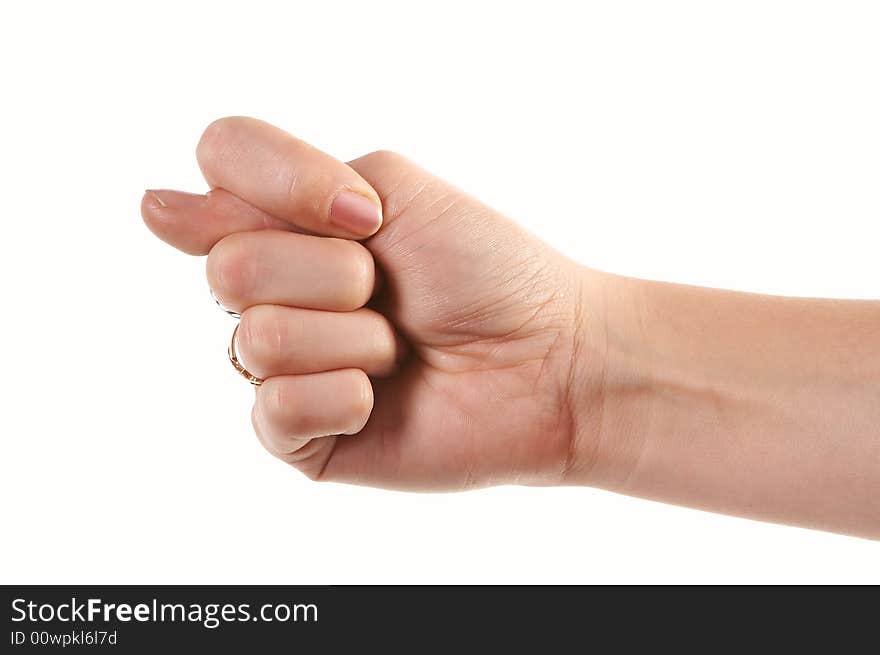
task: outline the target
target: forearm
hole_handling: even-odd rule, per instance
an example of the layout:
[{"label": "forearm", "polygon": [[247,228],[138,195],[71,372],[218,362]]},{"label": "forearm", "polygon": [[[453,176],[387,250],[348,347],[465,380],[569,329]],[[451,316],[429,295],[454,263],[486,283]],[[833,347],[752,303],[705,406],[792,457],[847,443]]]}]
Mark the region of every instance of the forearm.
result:
[{"label": "forearm", "polygon": [[575,457],[567,480],[705,509],[880,538],[880,302],[779,298],[603,276],[603,283],[589,286],[598,319],[589,326],[588,351],[603,360],[602,372],[577,376]]}]

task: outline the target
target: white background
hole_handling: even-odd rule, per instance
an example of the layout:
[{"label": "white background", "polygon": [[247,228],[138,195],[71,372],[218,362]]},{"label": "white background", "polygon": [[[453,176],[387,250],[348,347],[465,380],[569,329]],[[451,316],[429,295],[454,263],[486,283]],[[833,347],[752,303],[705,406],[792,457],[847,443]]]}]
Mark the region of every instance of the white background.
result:
[{"label": "white background", "polygon": [[455,495],[419,495],[311,482],[262,451],[248,423],[253,391],[230,367],[224,352],[233,324],[209,299],[201,260],[178,253],[151,236],[139,217],[139,199],[147,186],[204,190],[193,153],[204,125],[223,114],[249,114],[269,120],[345,160],[379,147],[399,150],[511,215],[568,254],[595,267],[645,277],[782,294],[880,298],[877,256],[880,214],[880,5],[872,2],[753,2],[451,3],[161,3],[6,3],[0,11],[0,181],[2,304],[2,452],[0,466],[0,582],[214,583],[509,582],[880,582],[880,543],[708,514],[585,489],[501,488]]}]

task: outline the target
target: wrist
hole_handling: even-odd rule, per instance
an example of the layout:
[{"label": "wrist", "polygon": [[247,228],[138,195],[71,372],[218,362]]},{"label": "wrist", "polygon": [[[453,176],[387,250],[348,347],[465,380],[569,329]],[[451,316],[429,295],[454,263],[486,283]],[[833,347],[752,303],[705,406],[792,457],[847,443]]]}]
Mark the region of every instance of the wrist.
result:
[{"label": "wrist", "polygon": [[644,446],[645,420],[649,416],[653,390],[650,357],[644,346],[650,339],[642,318],[645,289],[643,281],[585,268],[579,270],[579,291],[577,295],[576,330],[567,402],[570,413],[571,436],[568,460],[563,468],[562,483],[610,488],[619,488],[630,475]]}]

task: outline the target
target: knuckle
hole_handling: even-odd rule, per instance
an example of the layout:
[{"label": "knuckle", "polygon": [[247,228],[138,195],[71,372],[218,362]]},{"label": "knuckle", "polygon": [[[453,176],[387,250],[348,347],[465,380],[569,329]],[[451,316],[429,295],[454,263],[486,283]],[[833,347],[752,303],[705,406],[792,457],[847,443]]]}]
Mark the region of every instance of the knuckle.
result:
[{"label": "knuckle", "polygon": [[392,222],[412,207],[429,192],[433,195],[436,191],[435,178],[421,169],[405,156],[389,150],[376,150],[355,161],[355,169],[361,171],[368,170],[370,176],[397,180],[397,185],[380,194],[382,203],[384,219],[386,223]]},{"label": "knuckle", "polygon": [[221,302],[225,301],[231,309],[247,299],[256,283],[257,271],[257,258],[246,240],[240,235],[234,234],[221,239],[209,252],[206,267],[209,284]]},{"label": "knuckle", "polygon": [[385,149],[381,149],[369,153],[362,158],[364,162],[374,166],[381,167],[387,166],[392,167],[405,162],[406,158],[396,152]]}]

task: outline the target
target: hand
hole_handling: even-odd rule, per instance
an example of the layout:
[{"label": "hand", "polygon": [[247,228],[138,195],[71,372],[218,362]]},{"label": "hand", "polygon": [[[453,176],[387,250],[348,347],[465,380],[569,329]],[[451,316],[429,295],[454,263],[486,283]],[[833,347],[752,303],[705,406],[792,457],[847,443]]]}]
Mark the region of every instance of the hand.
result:
[{"label": "hand", "polygon": [[252,423],[265,448],[313,478],[406,489],[456,490],[502,483],[557,484],[572,467],[590,468],[582,454],[594,452],[572,410],[575,388],[582,418],[584,393],[601,375],[601,305],[586,306],[586,297],[600,297],[606,277],[574,264],[487,207],[396,154],[378,151],[344,165],[274,127],[253,119],[226,118],[210,125],[197,148],[198,161],[212,190],[206,197],[172,191],[147,192],[141,205],[145,222],[158,236],[187,252],[208,255],[207,268],[210,285],[222,305],[242,312],[236,345],[244,367],[266,381],[257,390]]}]

